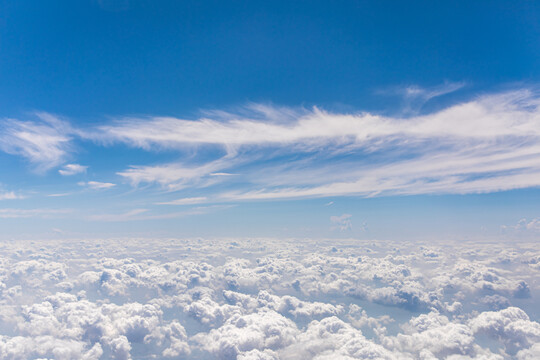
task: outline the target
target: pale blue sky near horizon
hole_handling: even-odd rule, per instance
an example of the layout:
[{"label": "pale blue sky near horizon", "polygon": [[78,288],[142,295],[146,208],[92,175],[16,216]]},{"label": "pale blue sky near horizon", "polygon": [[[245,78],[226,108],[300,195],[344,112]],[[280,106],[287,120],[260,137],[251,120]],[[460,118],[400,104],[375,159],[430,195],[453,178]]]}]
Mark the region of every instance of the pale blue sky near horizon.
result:
[{"label": "pale blue sky near horizon", "polygon": [[535,237],[540,229],[540,94],[540,4],[532,1],[445,1],[439,2],[341,1],[260,2],[95,0],[91,1],[0,1],[0,225],[2,238],[35,238],[105,236],[238,236],[404,238],[513,239]]}]

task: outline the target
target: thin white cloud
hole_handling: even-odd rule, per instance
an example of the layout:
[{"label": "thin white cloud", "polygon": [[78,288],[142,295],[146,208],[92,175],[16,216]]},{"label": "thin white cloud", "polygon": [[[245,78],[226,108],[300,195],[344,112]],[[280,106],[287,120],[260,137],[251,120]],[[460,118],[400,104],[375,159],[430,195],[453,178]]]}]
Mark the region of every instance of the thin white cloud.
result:
[{"label": "thin white cloud", "polygon": [[457,91],[468,85],[466,82],[454,82],[446,81],[439,85],[428,87],[423,87],[413,84],[398,86],[394,86],[376,91],[376,94],[385,96],[400,97],[401,101],[400,113],[407,117],[417,115],[421,111],[423,106],[431,100]]},{"label": "thin white cloud", "polygon": [[10,192],[0,192],[0,200],[9,200],[22,199],[25,197],[12,191],[8,191]]},{"label": "thin white cloud", "polygon": [[351,220],[352,216],[351,214],[343,214],[339,216],[331,216],[330,219],[331,223],[334,225],[332,229],[338,229],[341,231],[349,230],[352,229],[352,224]]},{"label": "thin white cloud", "polygon": [[51,194],[48,194],[47,197],[62,197],[71,195],[74,193],[55,193]]},{"label": "thin white cloud", "polygon": [[514,225],[502,225],[500,229],[504,232],[511,231],[523,233],[525,232],[536,233],[540,232],[540,218],[526,219],[528,218],[522,218]]},{"label": "thin white cloud", "polygon": [[193,197],[189,198],[183,198],[165,202],[160,202],[156,204],[165,205],[187,205],[203,203],[203,202],[207,201],[207,197]]},{"label": "thin white cloud", "polygon": [[[153,164],[133,165],[117,173],[135,186],[142,184],[155,184],[172,191],[193,187],[208,188],[205,197],[212,201],[253,200],[338,196],[374,196],[400,194],[474,193],[499,191],[540,186],[540,98],[536,91],[526,89],[480,97],[430,114],[405,118],[386,116],[363,112],[346,114],[329,112],[319,109],[298,109],[252,104],[236,112],[208,111],[202,119],[189,120],[166,117],[128,118],[91,130],[75,130],[67,123],[53,116],[41,113],[38,121],[3,120],[0,138],[0,150],[24,156],[43,170],[60,165],[70,153],[73,136],[93,139],[101,143],[121,143],[149,150],[174,149],[183,155],[182,160],[159,165]],[[407,96],[427,99],[454,91],[464,84],[449,83],[438,88],[426,89],[411,87],[405,92]],[[64,176],[84,172],[87,167],[77,164],[68,164],[58,171]],[[112,188],[116,184],[91,181],[79,184],[94,189]]]},{"label": "thin white cloud", "polygon": [[192,208],[184,211],[153,214],[149,213],[149,209],[134,209],[123,213],[115,214],[101,214],[91,215],[87,217],[87,220],[94,221],[114,222],[131,221],[154,220],[172,219],[185,217],[187,216],[202,215],[216,211],[228,209],[235,206],[233,205],[213,205],[209,206],[201,206]]},{"label": "thin white cloud", "polygon": [[229,209],[235,207],[235,205],[212,205],[208,206],[198,206],[184,211],[167,213],[162,214],[148,215],[142,216],[139,220],[150,220],[167,219],[171,219],[180,218],[188,216],[203,215],[217,211]]},{"label": "thin white cloud", "polygon": [[[540,186],[540,98],[530,89],[485,96],[426,115],[407,118],[386,117],[369,113],[347,114],[330,113],[316,108],[312,110],[279,108],[268,106],[253,106],[236,114],[224,112],[208,112],[208,118],[193,120],[169,118],[126,119],[99,129],[103,138],[146,149],[159,148],[184,148],[188,146],[221,146],[227,155],[203,164],[188,165],[177,163],[162,165],[134,166],[117,174],[129,179],[135,185],[142,183],[157,183],[171,191],[193,186],[211,186],[210,176],[238,173],[238,166],[249,166],[241,170],[243,185],[215,195],[218,200],[253,200],[351,195],[370,196],[397,194],[454,193],[472,193],[497,191]],[[443,87],[429,90],[411,89],[413,93],[421,92],[424,98],[437,96],[457,89],[464,84],[448,84]]]},{"label": "thin white cloud", "polygon": [[233,176],[237,174],[234,174],[221,172],[217,172],[215,173],[210,173],[209,176]]},{"label": "thin white cloud", "polygon": [[100,214],[88,216],[87,220],[97,221],[101,221],[114,222],[134,220],[134,216],[135,217],[148,211],[148,209],[134,209],[127,212],[118,214]]},{"label": "thin white cloud", "polygon": [[219,181],[222,176],[212,176],[215,172],[232,165],[237,161],[226,156],[217,160],[198,166],[187,166],[180,163],[176,163],[154,166],[134,166],[117,174],[128,179],[134,186],[144,183],[157,183],[171,190],[178,190],[196,184],[206,186]]},{"label": "thin white cloud", "polygon": [[[530,91],[524,90],[492,96],[487,96],[464,104],[460,104],[434,114],[407,119],[385,117],[369,113],[351,114],[334,114],[315,108],[311,111],[303,109],[295,110],[294,121],[285,123],[266,118],[261,118],[261,112],[253,113],[251,117],[242,117],[237,114],[222,113],[220,120],[205,118],[197,120],[189,120],[159,117],[146,119],[124,119],[115,124],[101,127],[101,137],[113,141],[121,141],[137,147],[149,149],[154,147],[182,148],[191,144],[216,144],[228,147],[252,145],[293,144],[304,146],[310,145],[319,147],[326,143],[341,145],[351,143],[361,147],[391,142],[395,145],[406,144],[414,140],[445,138],[487,139],[496,136],[521,136],[539,134],[532,117],[538,117],[537,112],[528,110],[528,106],[537,106],[538,101]],[[284,113],[283,117],[291,118],[290,110]]]},{"label": "thin white cloud", "polygon": [[91,189],[97,190],[104,189],[109,189],[116,186],[116,184],[112,183],[105,182],[89,181],[87,182],[79,182],[78,185],[87,187]]},{"label": "thin white cloud", "polygon": [[464,82],[446,82],[442,84],[434,87],[428,88],[424,88],[416,85],[412,85],[404,87],[399,91],[398,89],[398,93],[402,93],[405,97],[412,98],[422,98],[427,100],[454,92],[464,87],[467,84]]},{"label": "thin white cloud", "polygon": [[78,164],[66,164],[62,169],[58,170],[60,174],[64,176],[68,176],[75,175],[81,173],[85,173],[88,167],[89,166],[85,166]]},{"label": "thin white cloud", "polygon": [[35,165],[38,171],[44,171],[59,165],[65,160],[72,148],[72,137],[73,131],[68,123],[52,115],[45,113],[37,113],[38,120],[34,121],[23,121],[12,119],[5,119],[0,122],[0,150],[10,154],[23,156],[33,164]]},{"label": "thin white cloud", "polygon": [[73,212],[69,209],[22,209],[6,208],[2,208],[0,211],[0,218],[8,219],[9,218],[31,218],[35,217],[40,218],[52,218],[64,215]]}]

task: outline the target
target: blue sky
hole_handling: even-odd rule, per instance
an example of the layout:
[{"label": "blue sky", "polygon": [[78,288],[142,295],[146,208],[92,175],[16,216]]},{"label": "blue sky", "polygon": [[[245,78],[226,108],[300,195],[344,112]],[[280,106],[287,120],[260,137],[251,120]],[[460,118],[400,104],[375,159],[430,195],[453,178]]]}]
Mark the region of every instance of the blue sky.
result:
[{"label": "blue sky", "polygon": [[540,145],[540,97],[537,90],[540,79],[540,6],[535,2],[462,1],[398,3],[389,1],[203,2],[104,0],[98,1],[0,2],[0,224],[3,237],[168,236],[243,236],[401,238],[512,238],[535,235],[540,228]]}]

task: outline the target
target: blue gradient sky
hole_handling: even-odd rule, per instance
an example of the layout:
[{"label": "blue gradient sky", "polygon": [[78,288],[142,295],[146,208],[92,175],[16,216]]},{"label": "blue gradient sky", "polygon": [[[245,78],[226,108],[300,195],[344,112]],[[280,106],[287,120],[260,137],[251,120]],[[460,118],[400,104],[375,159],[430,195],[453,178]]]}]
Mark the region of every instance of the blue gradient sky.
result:
[{"label": "blue gradient sky", "polygon": [[540,167],[540,93],[540,4],[532,1],[463,1],[398,3],[391,1],[203,2],[106,0],[98,1],[0,1],[0,225],[3,237],[144,236],[241,236],[403,238],[510,238],[534,236],[540,229]]}]

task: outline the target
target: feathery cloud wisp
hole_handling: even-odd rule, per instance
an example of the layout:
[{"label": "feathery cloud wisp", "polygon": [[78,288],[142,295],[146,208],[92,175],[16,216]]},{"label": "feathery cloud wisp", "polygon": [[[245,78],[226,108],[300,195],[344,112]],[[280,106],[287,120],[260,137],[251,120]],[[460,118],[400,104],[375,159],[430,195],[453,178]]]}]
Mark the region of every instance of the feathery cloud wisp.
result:
[{"label": "feathery cloud wisp", "polygon": [[219,158],[189,166],[178,163],[157,166],[151,165],[135,166],[117,173],[134,183],[157,183],[173,191],[190,186],[208,186],[217,182],[232,181],[223,175],[211,180],[211,176],[217,173],[242,173],[243,188],[232,187],[216,195],[215,199],[230,200],[253,200],[351,195],[368,196],[395,194],[458,193],[488,192],[540,186],[540,99],[533,90],[521,90],[482,97],[452,106],[430,114],[408,118],[388,117],[368,113],[348,114],[331,113],[315,108],[311,110],[298,110],[264,106],[252,107],[237,114],[223,112],[206,114],[215,119],[186,120],[171,118],[128,119],[100,128],[104,138],[144,149],[163,148],[180,149],[191,146],[221,146],[226,155]]},{"label": "feathery cloud wisp", "polygon": [[161,202],[157,204],[164,205],[186,205],[197,204],[205,202],[208,199],[205,197],[193,197],[189,198],[183,198],[165,202]]},{"label": "feathery cloud wisp", "polygon": [[51,168],[59,165],[64,161],[72,147],[71,143],[73,131],[70,125],[66,122],[52,115],[45,113],[37,113],[38,120],[34,121],[22,121],[11,119],[6,119],[0,122],[0,150],[10,154],[19,155],[24,157],[36,166],[37,171],[45,171]]}]

